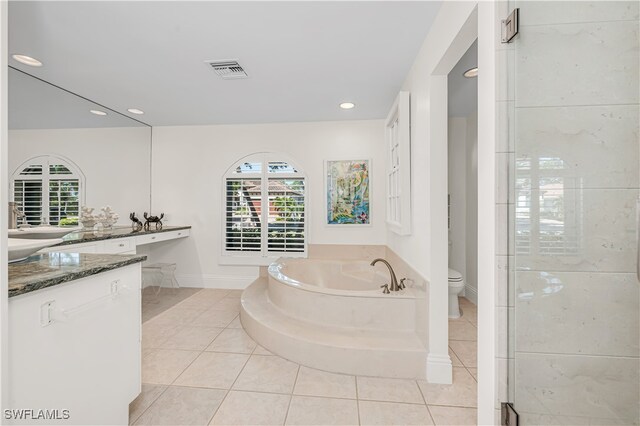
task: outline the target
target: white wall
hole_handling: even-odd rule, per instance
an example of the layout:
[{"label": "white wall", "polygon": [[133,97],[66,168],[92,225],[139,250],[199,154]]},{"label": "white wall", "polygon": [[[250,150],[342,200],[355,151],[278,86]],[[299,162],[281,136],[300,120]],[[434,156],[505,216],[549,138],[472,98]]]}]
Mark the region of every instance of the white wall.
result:
[{"label": "white wall", "polygon": [[465,297],[477,304],[477,201],[477,113],[473,113],[466,117],[449,117],[448,154],[448,189],[451,199],[451,226],[449,232],[449,239],[451,243],[451,254],[449,258],[449,267],[461,273],[465,283]]},{"label": "white wall", "polygon": [[120,215],[119,225],[129,225],[129,213],[135,211],[141,218],[144,211],[148,211],[150,204],[150,166],[151,130],[147,127],[123,128],[54,129],[50,130],[10,130],[9,135],[9,171],[10,175],[24,162],[30,158],[46,154],[60,155],[70,160],[78,166],[85,176],[85,205],[96,208],[98,214],[101,207],[109,205]]},{"label": "white wall", "polygon": [[429,290],[424,305],[428,313],[429,354],[427,367],[429,380],[445,382],[452,371],[447,351],[448,337],[447,308],[447,272],[446,191],[441,183],[447,179],[446,148],[446,118],[447,104],[446,76],[477,36],[478,40],[478,66],[481,71],[478,80],[478,222],[484,224],[478,230],[478,380],[478,424],[492,424],[495,420],[494,404],[496,397],[495,370],[495,215],[495,192],[496,46],[500,46],[499,35],[500,20],[495,2],[444,2],[402,88],[411,92],[412,194],[413,235],[401,236],[388,233],[388,245],[429,281]]},{"label": "white wall", "polygon": [[477,111],[466,117],[466,150],[465,154],[466,166],[466,209],[465,244],[466,250],[465,259],[466,263],[465,286],[465,296],[476,304],[477,302],[478,280],[477,266],[478,268],[478,140]]},{"label": "white wall", "polygon": [[[178,279],[184,286],[227,287],[243,288],[259,275],[256,266],[232,266],[218,264],[222,249],[222,177],[226,170],[244,156],[257,152],[281,152],[291,158],[307,175],[308,194],[309,244],[386,244],[385,210],[384,120],[358,121],[200,126],[155,127],[153,134],[153,214],[165,213],[166,224],[176,225],[187,224],[193,227],[191,237],[182,241],[156,244],[150,251],[152,261],[176,262]],[[325,225],[324,160],[371,158],[371,226],[353,227],[329,227]]]},{"label": "white wall", "polygon": [[[8,185],[6,184],[8,176],[7,166],[8,140],[7,134],[8,130],[8,32],[8,2],[3,0],[0,4],[0,206],[6,206],[8,202]],[[8,301],[8,279],[7,268],[3,267],[0,270],[0,408],[3,413],[8,404]],[[0,265],[8,264],[7,247],[7,226],[0,226]],[[0,224],[8,223],[7,209],[0,207]]]},{"label": "white wall", "polygon": [[467,238],[466,234],[467,216],[467,166],[466,162],[467,144],[467,119],[463,117],[449,117],[448,138],[448,193],[450,197],[450,212],[449,241],[451,249],[448,263],[449,267],[461,273],[466,282],[467,275],[466,268],[467,263],[466,254]]}]

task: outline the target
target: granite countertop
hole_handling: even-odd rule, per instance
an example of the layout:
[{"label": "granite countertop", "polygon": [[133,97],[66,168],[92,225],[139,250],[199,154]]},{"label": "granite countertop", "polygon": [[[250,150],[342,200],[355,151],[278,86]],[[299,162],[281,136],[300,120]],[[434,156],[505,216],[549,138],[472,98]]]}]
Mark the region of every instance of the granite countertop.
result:
[{"label": "granite countertop", "polygon": [[9,298],[60,284],[141,262],[147,259],[145,255],[94,254],[64,253],[54,253],[35,254],[22,262],[14,263],[8,265],[9,291]]},{"label": "granite countertop", "polygon": [[111,229],[102,231],[85,230],[87,231],[78,231],[68,234],[62,238],[63,242],[58,244],[53,247],[98,241],[103,240],[132,237],[143,235],[174,231],[179,230],[190,229],[192,226],[164,226],[160,229],[155,229],[153,225],[148,231],[144,229],[138,230],[134,230],[131,226],[115,227]]}]

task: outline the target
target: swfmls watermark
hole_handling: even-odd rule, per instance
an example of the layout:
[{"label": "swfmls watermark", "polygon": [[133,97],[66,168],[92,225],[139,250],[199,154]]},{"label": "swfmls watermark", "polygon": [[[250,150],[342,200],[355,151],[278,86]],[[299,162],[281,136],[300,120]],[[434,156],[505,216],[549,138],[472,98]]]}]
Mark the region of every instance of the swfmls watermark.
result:
[{"label": "swfmls watermark", "polygon": [[48,420],[66,420],[70,419],[70,410],[66,409],[4,409],[4,420],[41,420],[43,421]]}]

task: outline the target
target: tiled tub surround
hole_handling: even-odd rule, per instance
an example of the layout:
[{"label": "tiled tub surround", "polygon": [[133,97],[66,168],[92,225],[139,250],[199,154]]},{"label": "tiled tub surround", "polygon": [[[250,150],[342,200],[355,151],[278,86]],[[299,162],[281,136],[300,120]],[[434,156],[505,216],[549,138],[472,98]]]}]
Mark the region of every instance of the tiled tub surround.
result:
[{"label": "tiled tub surround", "polygon": [[[508,197],[511,217],[510,237],[503,240],[510,277],[509,296],[502,298],[505,311],[509,312],[509,350],[501,346],[500,355],[509,358],[511,397],[521,416],[521,424],[638,424],[640,420],[640,293],[636,273],[636,200],[639,194],[639,112],[640,14],[638,2],[545,2],[517,1],[510,4],[521,9],[520,37],[505,49],[507,92],[502,117],[505,128],[505,151],[512,152],[511,166],[508,170],[511,187]],[[501,334],[507,336],[506,326]]]},{"label": "tiled tub surround", "polygon": [[389,271],[384,265],[370,266],[371,260],[335,260],[310,258],[306,259],[284,259],[270,266],[268,277],[261,277],[246,289],[242,298],[241,317],[243,326],[251,337],[272,352],[307,366],[333,372],[397,378],[424,378],[426,374],[426,347],[416,332],[416,306],[420,291],[410,286],[401,291],[383,295],[380,285],[389,282]]},{"label": "tiled tub surround", "polygon": [[120,268],[146,260],[146,256],[142,255],[83,254],[75,253],[46,253],[35,255],[22,262],[8,265],[9,289],[9,297],[26,294],[34,291],[50,287]]},{"label": "tiled tub surround", "polygon": [[[143,324],[143,380],[142,393],[130,408],[130,423],[138,425],[164,424],[225,425],[350,425],[395,424],[418,425],[474,425],[476,420],[474,380],[463,367],[454,368],[454,385],[431,385],[422,380],[377,378],[331,373],[303,366],[269,352],[255,342],[243,331],[239,318],[241,291],[204,289],[162,314]],[[471,355],[460,351],[465,360]]]}]

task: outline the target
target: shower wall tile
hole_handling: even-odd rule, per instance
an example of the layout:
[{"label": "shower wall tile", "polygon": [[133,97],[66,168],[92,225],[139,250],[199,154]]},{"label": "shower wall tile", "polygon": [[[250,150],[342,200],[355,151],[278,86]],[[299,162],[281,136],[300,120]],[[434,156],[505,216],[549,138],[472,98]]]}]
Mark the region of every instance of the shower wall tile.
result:
[{"label": "shower wall tile", "polygon": [[[496,307],[496,322],[498,325],[496,328],[496,356],[499,358],[514,358],[514,346],[509,344],[515,338],[515,322],[509,320],[515,313],[514,308],[506,307]],[[501,326],[502,323],[506,326]]]},{"label": "shower wall tile", "polygon": [[514,244],[512,236],[509,231],[508,222],[510,212],[513,208],[513,204],[496,204],[496,255],[501,256],[508,255],[512,255]]},{"label": "shower wall tile", "polygon": [[639,3],[636,1],[599,1],[581,2],[578,4],[574,1],[518,1],[516,7],[520,7],[520,23],[522,26],[535,25],[573,23],[603,21],[637,20],[639,15]]},{"label": "shower wall tile", "polygon": [[501,307],[509,306],[508,282],[509,276],[509,267],[508,262],[509,256],[503,255],[501,256],[496,256],[496,268],[495,272],[496,286],[496,306]]},{"label": "shower wall tile", "polygon": [[632,424],[639,418],[640,398],[638,358],[600,357],[575,355],[535,354],[517,352],[515,360],[516,371],[515,398],[519,412],[553,416],[557,415],[587,417],[594,419],[612,419]]},{"label": "shower wall tile", "polygon": [[517,311],[516,326],[518,337],[516,341],[516,352],[532,352],[640,357],[640,291],[635,274],[596,273],[578,272],[522,272],[516,273],[517,289],[516,307]]},{"label": "shower wall tile", "polygon": [[[578,190],[549,187],[543,190],[531,190],[529,209],[519,208],[516,220],[515,237],[518,243],[518,253],[515,266],[516,271],[530,270],[552,272],[560,271],[636,272],[636,201],[638,197],[638,189],[603,190],[597,189]],[[542,194],[545,200],[539,202],[545,208],[535,207],[534,201],[540,200]]]},{"label": "shower wall tile", "polygon": [[507,152],[514,152],[515,124],[515,101],[501,101],[497,103],[496,126],[497,139],[496,142],[496,153]]},{"label": "shower wall tile", "polygon": [[516,107],[535,106],[551,106],[625,104],[637,103],[639,99],[638,80],[639,58],[639,26],[637,21],[621,21],[617,22],[584,23],[576,24],[526,27],[526,31],[521,31],[515,56],[518,78],[515,84],[517,94]]},{"label": "shower wall tile", "polygon": [[[559,107],[537,108],[519,108],[516,113],[518,128],[516,143],[518,147],[517,159],[520,166],[516,169],[517,187],[539,188],[541,183],[540,179],[530,179],[536,174],[547,179],[543,184],[551,177],[561,179],[563,188],[638,188],[639,184],[638,166],[640,162],[640,124],[638,119],[640,112],[638,105],[613,106]],[[558,159],[557,169],[544,168],[537,171],[532,171],[533,167],[549,164],[548,159]]]},{"label": "shower wall tile", "polygon": [[509,364],[509,360],[505,358],[496,358],[496,375],[495,379],[496,381],[497,397],[496,404],[495,408],[501,408],[501,401],[508,401],[508,382]]},{"label": "shower wall tile", "polygon": [[503,152],[505,153],[497,153],[495,161],[496,163],[496,203],[501,204],[505,204],[513,201],[515,192],[515,181],[513,177],[515,172],[514,162],[515,164],[515,154],[513,153]]},{"label": "shower wall tile", "polygon": [[501,77],[496,82],[496,101],[513,101],[515,98],[515,66],[514,68],[515,60],[515,50],[499,50],[497,53],[497,70]]}]

